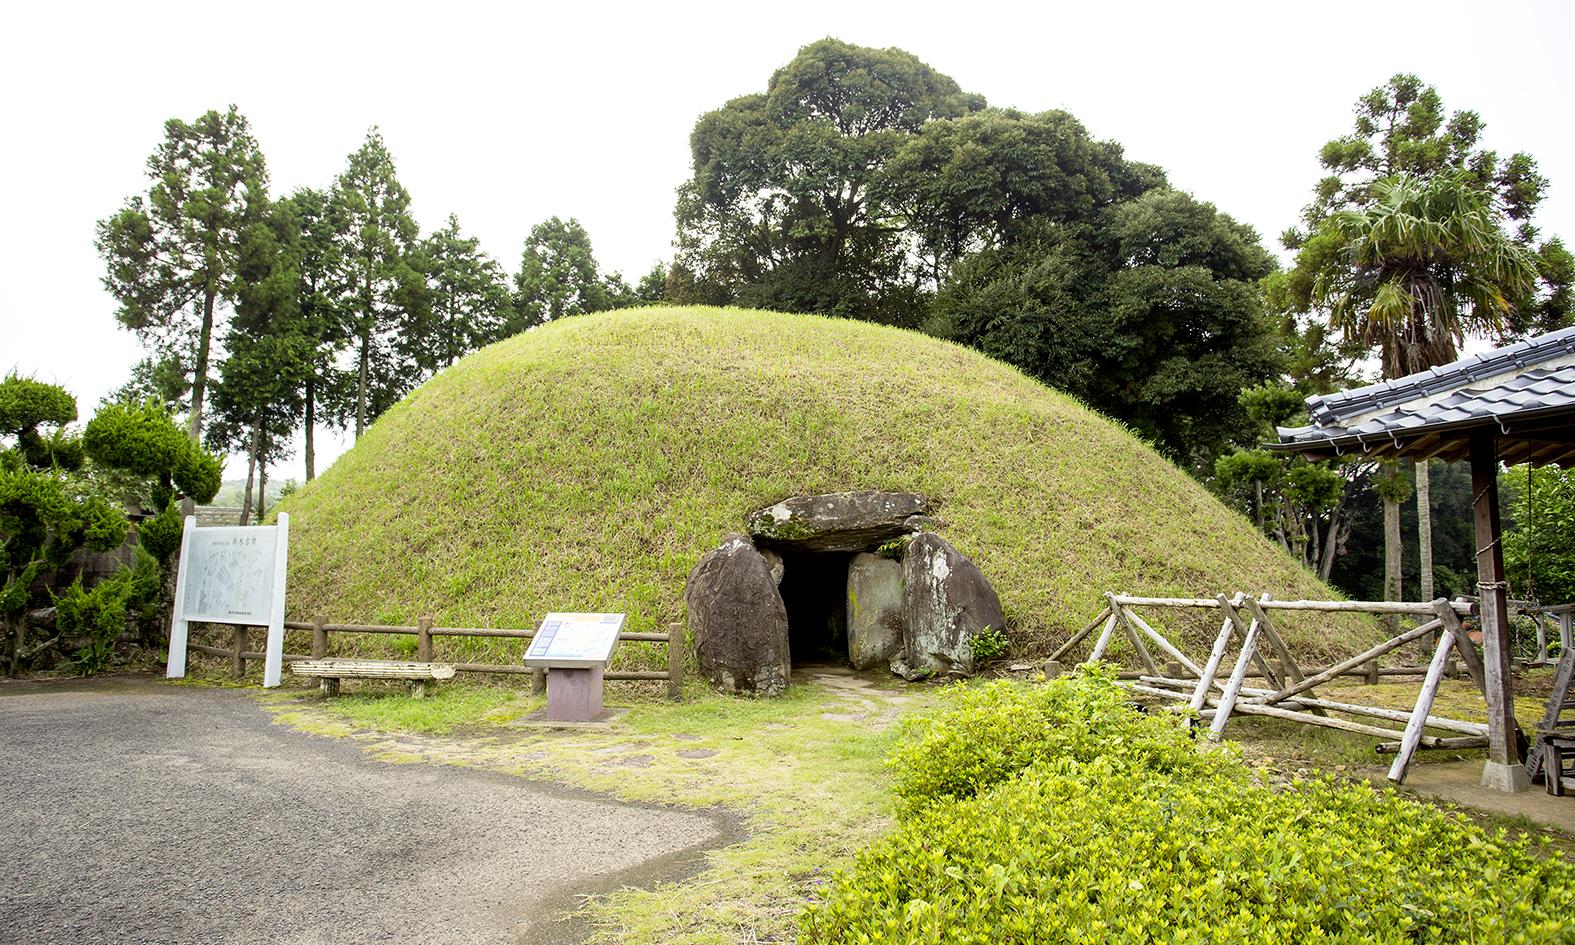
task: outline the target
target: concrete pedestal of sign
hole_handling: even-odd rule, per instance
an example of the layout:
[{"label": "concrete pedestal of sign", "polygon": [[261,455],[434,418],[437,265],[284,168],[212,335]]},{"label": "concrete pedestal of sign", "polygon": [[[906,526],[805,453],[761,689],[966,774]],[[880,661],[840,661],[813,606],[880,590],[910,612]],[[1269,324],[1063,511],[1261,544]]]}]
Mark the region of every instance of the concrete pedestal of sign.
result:
[{"label": "concrete pedestal of sign", "polygon": [[603,692],[604,672],[601,666],[585,668],[548,667],[547,672],[547,704],[545,718],[550,721],[587,722],[598,718],[603,712]]}]

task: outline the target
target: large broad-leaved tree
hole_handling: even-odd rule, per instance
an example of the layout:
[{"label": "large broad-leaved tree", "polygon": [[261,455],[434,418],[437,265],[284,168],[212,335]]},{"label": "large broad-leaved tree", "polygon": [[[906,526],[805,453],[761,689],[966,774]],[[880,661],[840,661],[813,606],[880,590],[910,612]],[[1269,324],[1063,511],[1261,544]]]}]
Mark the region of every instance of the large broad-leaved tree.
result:
[{"label": "large broad-leaved tree", "polygon": [[791,311],[807,311],[912,324],[917,321],[909,246],[895,218],[901,213],[880,179],[899,150],[933,119],[960,116],[983,107],[983,97],[964,93],[958,83],[902,50],[865,48],[826,38],[803,48],[792,61],[772,75],[765,91],[736,98],[698,120],[691,135],[692,177],[681,187],[677,206],[680,301],[726,302]]}]

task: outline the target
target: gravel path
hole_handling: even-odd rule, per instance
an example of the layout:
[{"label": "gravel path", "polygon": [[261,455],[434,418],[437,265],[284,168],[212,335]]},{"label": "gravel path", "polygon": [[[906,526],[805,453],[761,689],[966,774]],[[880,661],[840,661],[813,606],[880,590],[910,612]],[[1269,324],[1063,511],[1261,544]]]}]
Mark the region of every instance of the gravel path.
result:
[{"label": "gravel path", "polygon": [[575,928],[554,919],[579,894],[674,877],[692,868],[699,850],[729,838],[732,828],[719,817],[615,802],[589,794],[461,768],[377,763],[349,742],[305,735],[272,724],[267,713],[244,692],[172,686],[147,678],[123,677],[95,682],[0,683],[0,943],[280,943],[316,945],[560,942],[574,940]]}]

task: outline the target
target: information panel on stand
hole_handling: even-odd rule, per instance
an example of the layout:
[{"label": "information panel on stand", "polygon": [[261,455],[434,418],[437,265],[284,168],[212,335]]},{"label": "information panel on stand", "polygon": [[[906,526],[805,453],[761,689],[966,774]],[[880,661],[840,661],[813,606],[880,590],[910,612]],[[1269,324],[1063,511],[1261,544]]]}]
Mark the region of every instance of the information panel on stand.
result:
[{"label": "information panel on stand", "polygon": [[545,617],[525,654],[525,665],[540,668],[589,668],[605,665],[615,649],[626,618],[625,614],[571,613],[551,613]]}]

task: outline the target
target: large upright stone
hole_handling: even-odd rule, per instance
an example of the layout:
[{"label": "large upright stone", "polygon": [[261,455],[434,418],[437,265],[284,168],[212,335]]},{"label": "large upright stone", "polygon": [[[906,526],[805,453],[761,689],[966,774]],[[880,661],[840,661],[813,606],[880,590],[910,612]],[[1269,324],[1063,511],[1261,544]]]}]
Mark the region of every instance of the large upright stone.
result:
[{"label": "large upright stone", "polygon": [[985,627],[1004,628],[1004,619],[997,594],[977,566],[940,537],[932,533],[920,533],[909,544],[903,559],[905,636],[903,654],[890,665],[893,672],[910,679],[952,674],[969,676],[974,669],[971,641]]},{"label": "large upright stone", "polygon": [[864,670],[887,665],[901,653],[903,637],[903,571],[900,562],[868,553],[854,555],[849,564],[847,586],[848,656],[854,669]]},{"label": "large upright stone", "polygon": [[763,544],[798,551],[845,552],[872,551],[882,542],[913,531],[906,522],[910,517],[926,513],[930,505],[924,497],[911,493],[868,491],[792,497],[750,513],[746,520],[749,533]]},{"label": "large upright stone", "polygon": [[786,690],[791,666],[787,614],[769,564],[746,536],[730,536],[721,546],[704,556],[691,572],[686,589],[689,625],[693,635],[700,669],[719,689],[776,696]]}]

